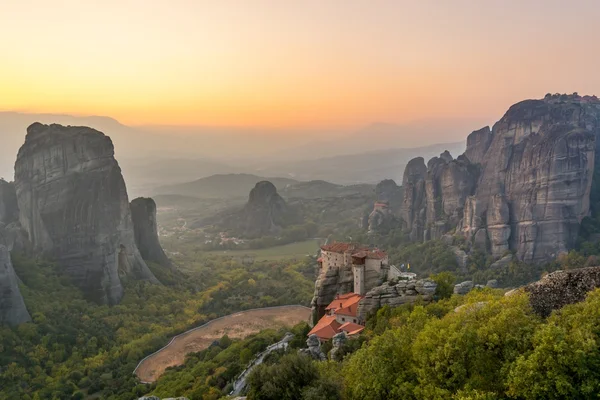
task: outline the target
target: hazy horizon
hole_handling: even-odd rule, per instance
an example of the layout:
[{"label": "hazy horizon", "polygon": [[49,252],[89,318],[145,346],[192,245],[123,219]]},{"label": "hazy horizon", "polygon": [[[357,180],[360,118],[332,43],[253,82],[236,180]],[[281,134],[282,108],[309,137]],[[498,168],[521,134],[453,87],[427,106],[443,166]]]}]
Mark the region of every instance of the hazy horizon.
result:
[{"label": "hazy horizon", "polygon": [[569,8],[559,1],[485,1],[421,2],[382,0],[373,2],[256,0],[250,3],[231,1],[202,1],[144,2],[137,0],[96,4],[71,0],[50,3],[39,0],[28,0],[0,5],[0,34],[7,39],[0,44],[4,59],[0,67],[0,110],[110,116],[129,126],[174,126],[249,127],[253,129],[290,129],[299,131],[321,129],[349,131],[376,122],[402,124],[431,119],[473,119],[495,122],[511,104],[523,99],[543,97],[546,92],[600,94],[600,56],[586,45],[600,39],[595,23],[600,15],[600,7],[596,1],[577,0]]}]

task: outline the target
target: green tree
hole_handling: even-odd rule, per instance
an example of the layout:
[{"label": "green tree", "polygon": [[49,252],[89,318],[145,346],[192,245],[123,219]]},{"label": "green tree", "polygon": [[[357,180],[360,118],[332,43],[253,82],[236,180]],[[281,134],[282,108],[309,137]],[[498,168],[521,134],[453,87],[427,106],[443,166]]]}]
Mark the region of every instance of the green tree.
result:
[{"label": "green tree", "polygon": [[590,293],[584,302],[567,306],[550,316],[546,323],[537,330],[533,338],[533,350],[521,355],[511,368],[508,379],[509,394],[513,397],[527,399],[594,399],[600,391],[600,289]]},{"label": "green tree", "polygon": [[437,285],[436,292],[436,296],[440,299],[444,299],[449,298],[453,295],[454,286],[456,282],[456,277],[451,272],[445,271],[434,275],[430,277]]}]

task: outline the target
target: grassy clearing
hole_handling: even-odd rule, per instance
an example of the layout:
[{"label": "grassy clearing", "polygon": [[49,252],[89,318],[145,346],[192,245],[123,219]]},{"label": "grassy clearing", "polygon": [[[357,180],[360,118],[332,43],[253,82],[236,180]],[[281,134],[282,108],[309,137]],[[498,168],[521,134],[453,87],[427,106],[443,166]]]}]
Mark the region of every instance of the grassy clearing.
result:
[{"label": "grassy clearing", "polygon": [[310,240],[262,249],[252,250],[237,250],[215,251],[207,252],[207,254],[223,256],[240,257],[252,257],[257,261],[264,261],[301,258],[310,255],[315,255],[322,242],[320,239],[308,239]]}]

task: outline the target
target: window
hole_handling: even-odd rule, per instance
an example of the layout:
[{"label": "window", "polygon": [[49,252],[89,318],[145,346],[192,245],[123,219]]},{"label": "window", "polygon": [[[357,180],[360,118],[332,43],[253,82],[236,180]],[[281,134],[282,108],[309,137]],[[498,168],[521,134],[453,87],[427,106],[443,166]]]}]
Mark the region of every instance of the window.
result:
[{"label": "window", "polygon": [[342,318],[342,321],[345,322],[345,318]]},{"label": "window", "polygon": [[356,319],[353,319],[353,323],[356,323]]}]

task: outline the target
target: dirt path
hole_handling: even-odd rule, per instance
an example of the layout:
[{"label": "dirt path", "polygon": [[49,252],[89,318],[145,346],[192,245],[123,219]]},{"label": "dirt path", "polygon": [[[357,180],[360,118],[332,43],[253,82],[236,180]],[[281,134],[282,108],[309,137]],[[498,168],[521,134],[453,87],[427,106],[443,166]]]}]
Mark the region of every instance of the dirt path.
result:
[{"label": "dirt path", "polygon": [[167,346],[143,360],[134,372],[142,382],[152,383],[156,381],[168,367],[183,365],[186,354],[200,351],[209,347],[214,341],[219,339],[226,334],[233,339],[241,339],[265,329],[291,326],[310,319],[310,309],[302,306],[284,306],[246,311],[230,315],[211,321],[205,325],[194,329],[175,337]]}]

